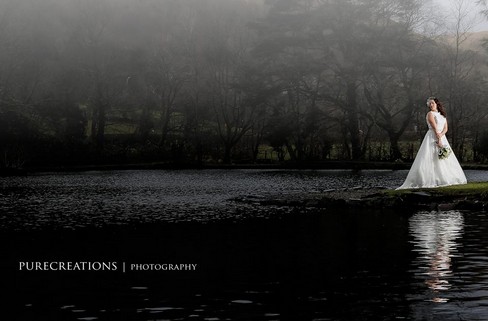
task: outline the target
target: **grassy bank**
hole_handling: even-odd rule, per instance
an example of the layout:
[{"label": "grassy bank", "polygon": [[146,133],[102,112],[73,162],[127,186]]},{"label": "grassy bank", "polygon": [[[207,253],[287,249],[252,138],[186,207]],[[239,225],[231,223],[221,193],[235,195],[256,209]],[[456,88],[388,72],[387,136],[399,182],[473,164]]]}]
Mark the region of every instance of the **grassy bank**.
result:
[{"label": "grassy bank", "polygon": [[275,196],[257,199],[244,197],[235,199],[236,202],[255,203],[265,205],[312,208],[331,209],[373,209],[377,210],[388,209],[410,212],[417,210],[465,210],[482,211],[488,208],[488,182],[474,182],[469,184],[435,188],[398,190],[368,189],[369,188],[359,189],[333,190],[322,193],[310,194],[303,194],[280,196]]},{"label": "grassy bank", "polygon": [[479,197],[480,199],[484,199],[488,198],[488,182],[472,182],[467,184],[433,188],[410,189],[402,190],[390,190],[383,192],[388,196],[404,196],[410,194],[428,193],[433,197],[447,197],[460,198],[465,197],[474,198]]}]

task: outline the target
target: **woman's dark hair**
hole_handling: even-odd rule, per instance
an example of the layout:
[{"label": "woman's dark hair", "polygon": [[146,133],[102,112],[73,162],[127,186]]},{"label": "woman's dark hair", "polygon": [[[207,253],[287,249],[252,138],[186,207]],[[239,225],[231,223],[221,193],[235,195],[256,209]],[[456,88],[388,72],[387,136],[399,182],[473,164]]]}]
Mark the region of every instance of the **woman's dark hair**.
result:
[{"label": "woman's dark hair", "polygon": [[430,107],[430,101],[434,101],[436,103],[437,107],[437,108],[439,112],[442,116],[447,117],[445,110],[443,106],[440,102],[436,97],[429,97],[426,102],[428,107]]},{"label": "woman's dark hair", "polygon": [[437,106],[437,108],[439,112],[442,116],[447,117],[447,115],[443,106],[438,99],[434,97],[433,99]]}]

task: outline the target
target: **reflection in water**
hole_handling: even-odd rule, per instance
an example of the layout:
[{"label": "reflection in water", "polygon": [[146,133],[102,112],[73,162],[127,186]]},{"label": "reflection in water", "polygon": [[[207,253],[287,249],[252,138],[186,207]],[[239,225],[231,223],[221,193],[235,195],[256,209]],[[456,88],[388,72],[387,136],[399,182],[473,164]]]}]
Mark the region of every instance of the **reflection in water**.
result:
[{"label": "reflection in water", "polygon": [[420,253],[420,255],[414,265],[420,268],[415,271],[416,277],[422,279],[430,290],[429,300],[436,302],[448,302],[447,298],[443,297],[451,287],[449,280],[452,276],[451,259],[457,251],[458,245],[455,241],[461,237],[463,232],[464,220],[461,213],[454,211],[447,212],[420,212],[411,217],[409,226],[410,232],[414,239],[415,248],[414,251]]},{"label": "reflection in water", "polygon": [[[276,195],[296,195],[357,186],[397,186],[407,173],[382,171],[363,171],[353,174],[349,171],[187,170],[183,171],[128,171],[46,174],[30,176],[0,178],[0,271],[15,290],[3,292],[14,293],[15,320],[144,320],[166,319],[171,320],[390,320],[437,321],[488,320],[488,216],[486,212],[470,212],[418,213],[411,217],[381,209],[345,211],[329,209],[322,211],[300,208],[237,204],[229,200],[239,196],[254,196],[258,199]],[[199,263],[196,273],[123,272],[111,273],[35,273],[16,270],[19,261],[62,260],[76,261],[111,260],[130,263]],[[479,180],[488,181],[487,170]]]}]

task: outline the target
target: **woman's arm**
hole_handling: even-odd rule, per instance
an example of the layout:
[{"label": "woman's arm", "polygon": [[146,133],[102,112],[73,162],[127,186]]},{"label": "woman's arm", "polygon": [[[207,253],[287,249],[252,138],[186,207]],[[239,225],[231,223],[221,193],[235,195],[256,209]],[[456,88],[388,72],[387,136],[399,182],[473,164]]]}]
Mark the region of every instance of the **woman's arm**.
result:
[{"label": "woman's arm", "polygon": [[441,133],[440,132],[440,137],[441,137],[447,133],[448,129],[448,125],[447,118],[443,129]]},{"label": "woman's arm", "polygon": [[446,134],[448,130],[448,127],[447,118],[446,121],[442,130],[440,133],[436,133],[437,138],[440,143],[441,138]]},{"label": "woman's arm", "polygon": [[434,116],[432,112],[430,112],[428,113],[428,117],[427,119],[432,128],[435,134],[436,133],[437,135],[437,124],[436,124]]},{"label": "woman's arm", "polygon": [[[437,138],[437,145],[440,146],[441,146],[441,142],[440,141],[443,134],[437,132],[437,124],[436,124],[434,116],[432,112],[430,112],[428,113],[428,117],[427,119],[433,130]],[[444,126],[443,131],[446,130],[447,133],[447,128],[448,127]],[[447,121],[446,124],[447,126]]]}]

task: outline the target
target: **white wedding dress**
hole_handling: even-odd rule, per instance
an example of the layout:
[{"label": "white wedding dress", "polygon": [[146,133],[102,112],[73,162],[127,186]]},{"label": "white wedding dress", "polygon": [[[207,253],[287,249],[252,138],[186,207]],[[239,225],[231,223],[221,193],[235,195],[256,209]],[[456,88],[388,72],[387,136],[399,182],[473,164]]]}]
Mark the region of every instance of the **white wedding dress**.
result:
[{"label": "white wedding dress", "polygon": [[[438,154],[438,146],[436,142],[437,138],[431,125],[427,122],[429,129],[424,138],[405,181],[398,189],[421,188],[428,188],[468,183],[466,177],[456,157],[452,151],[447,158],[439,159]],[[442,132],[447,119],[438,112],[430,111],[433,114],[438,132]],[[445,134],[441,139],[441,144],[445,147],[450,147]],[[429,115],[427,113],[426,120]]]}]

